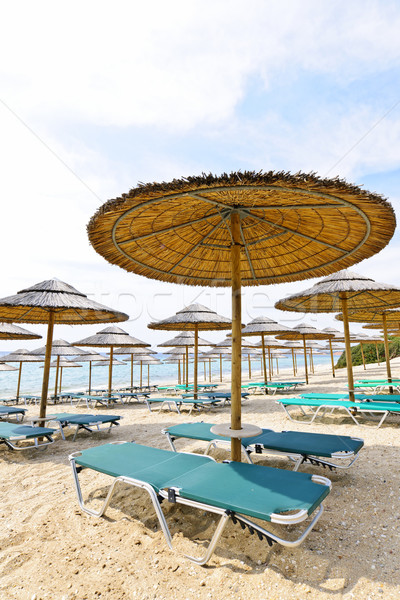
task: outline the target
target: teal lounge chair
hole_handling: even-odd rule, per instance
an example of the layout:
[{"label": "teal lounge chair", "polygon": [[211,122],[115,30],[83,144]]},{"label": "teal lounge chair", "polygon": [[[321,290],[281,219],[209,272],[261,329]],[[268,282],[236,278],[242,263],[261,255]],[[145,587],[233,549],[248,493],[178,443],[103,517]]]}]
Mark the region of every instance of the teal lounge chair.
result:
[{"label": "teal lounge chair", "polygon": [[4,419],[5,418],[15,417],[17,421],[18,421],[22,422],[26,412],[26,409],[21,408],[17,407],[7,406],[0,406],[0,420]]},{"label": "teal lounge chair", "polygon": [[210,408],[224,405],[224,399],[210,399],[199,394],[198,398],[194,400],[194,397],[188,398],[160,398],[156,397],[146,398],[143,399],[147,406],[150,412],[152,412],[152,405],[158,405],[160,411],[164,409],[172,411],[175,410],[179,415],[183,406],[189,408],[189,416],[193,410],[200,410],[203,408]]},{"label": "teal lounge chair", "polygon": [[[61,413],[55,414],[47,415],[45,419],[35,418],[30,419],[34,425],[35,424],[42,422],[56,423],[59,428],[63,440],[65,440],[64,428],[71,426],[75,426],[75,431],[72,442],[73,440],[74,442],[79,431],[84,430],[90,433],[97,431],[103,431],[110,432],[112,426],[119,426],[119,420],[123,417],[116,415],[104,415],[82,414]],[[101,428],[102,424],[106,426],[105,428]]]},{"label": "teal lounge chair", "polygon": [[[323,508],[322,503],[330,490],[330,481],[325,477],[255,465],[234,462],[217,463],[207,456],[171,452],[127,442],[105,445],[73,453],[70,458],[78,500],[82,510],[93,516],[101,516],[105,513],[118,483],[128,484],[148,492],[168,545],[172,549],[172,538],[160,504],[161,500],[189,506],[200,510],[199,519],[203,519],[204,510],[221,516],[209,546],[201,558],[187,557],[202,566],[209,560],[229,519],[265,539],[271,546],[274,541],[290,547],[298,546],[309,533],[322,514]],[[103,504],[99,511],[95,511],[86,506],[83,500],[78,474],[83,468],[109,475],[114,479]],[[289,526],[305,521],[308,517],[312,518],[311,522],[296,540],[286,540],[257,523],[253,519]]]},{"label": "teal lounge chair", "polygon": [[291,415],[290,408],[295,407],[300,408],[303,416],[310,416],[307,410],[311,411],[311,417],[309,421],[301,421],[306,424],[311,424],[318,416],[323,417],[328,412],[332,413],[336,410],[344,410],[357,426],[362,424],[358,421],[359,416],[370,417],[375,414],[382,415],[376,428],[380,427],[389,415],[400,414],[400,405],[395,402],[363,402],[355,400],[354,402],[347,400],[321,399],[291,398],[289,399],[280,399],[275,401],[281,405],[290,419],[294,421],[299,421]]},{"label": "teal lounge chair", "polygon": [[[284,455],[294,461],[294,468],[295,472],[305,462],[331,468],[348,468],[355,462],[364,443],[361,439],[348,436],[344,436],[310,433],[290,431],[276,432],[270,429],[262,429],[262,434],[249,438],[245,438],[241,440],[242,449],[249,463],[253,463],[251,453],[262,454],[273,454]],[[230,439],[211,432],[212,423],[199,422],[195,423],[181,424],[165,428],[161,432],[166,435],[172,450],[176,451],[174,441],[178,438],[183,438],[208,442],[204,455],[208,455],[212,446],[223,445],[230,445]]]},{"label": "teal lounge chair", "polygon": [[[361,394],[355,393],[355,400],[358,402],[366,402],[370,401],[385,402],[395,402],[400,403],[400,394]],[[348,392],[344,392],[342,393],[315,393],[301,394],[300,398],[309,399],[315,399],[322,400],[326,399],[331,400],[349,400]]]},{"label": "teal lounge chair", "polygon": [[[9,449],[16,450],[22,450],[34,448],[38,449],[49,445],[54,442],[52,435],[55,430],[43,427],[35,427],[27,425],[21,425],[5,422],[0,422],[0,443],[4,443]],[[40,442],[38,438],[42,438]]]}]

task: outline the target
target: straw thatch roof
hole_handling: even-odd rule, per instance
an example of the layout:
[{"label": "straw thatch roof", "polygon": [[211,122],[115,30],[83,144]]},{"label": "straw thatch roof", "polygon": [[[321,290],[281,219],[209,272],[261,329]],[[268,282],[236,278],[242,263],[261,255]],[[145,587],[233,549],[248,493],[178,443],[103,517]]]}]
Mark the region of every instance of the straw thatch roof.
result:
[{"label": "straw thatch roof", "polygon": [[327,339],[334,338],[334,335],[324,332],[319,330],[314,327],[304,323],[301,323],[295,327],[291,330],[283,334],[277,335],[276,338],[281,340],[283,339],[287,340],[316,339]]},{"label": "straw thatch roof", "polygon": [[[80,349],[75,347],[68,342],[64,340],[60,339],[61,340],[53,340],[51,352],[51,356],[70,356],[83,355],[87,353]],[[46,351],[46,346],[44,346],[39,348],[32,351],[32,354],[37,355],[45,355]]]},{"label": "straw thatch roof", "polygon": [[51,279],[22,290],[15,295],[0,299],[0,321],[14,321],[30,323],[47,323],[49,319],[49,313],[54,312],[56,323],[71,324],[88,324],[108,322],[124,321],[128,319],[128,315],[112,309],[93,301],[70,285],[56,279]]},{"label": "straw thatch roof", "polygon": [[151,329],[172,330],[193,330],[197,328],[199,330],[216,330],[231,329],[231,320],[225,317],[220,316],[214,311],[200,304],[196,303],[182,309],[173,316],[161,321],[151,323],[147,326]]},{"label": "straw thatch roof", "polygon": [[323,179],[313,173],[251,172],[245,171],[217,176],[210,174],[176,180],[169,183],[140,184],[128,193],[101,206],[88,224],[88,235],[93,248],[111,263],[143,276],[176,283],[195,285],[231,286],[231,238],[229,223],[232,212],[239,211],[243,249],[241,256],[242,285],[251,285],[277,283],[327,275],[339,269],[348,267],[380,251],[390,241],[395,229],[395,213],[385,198],[339,179]]},{"label": "straw thatch roof", "polygon": [[42,336],[29,331],[23,328],[17,326],[10,323],[0,323],[0,339],[7,339],[12,340],[21,339],[19,340],[26,339],[40,339]]},{"label": "straw thatch roof", "polygon": [[[77,364],[75,361],[69,360],[65,358],[61,358],[57,365],[57,361],[53,361],[50,365],[50,367],[53,367],[66,368],[81,367],[82,365]],[[45,367],[40,367],[43,368]]]},{"label": "straw thatch roof", "polygon": [[77,341],[75,344],[79,346],[102,347],[119,346],[130,346],[143,347],[150,346],[150,344],[143,342],[132,336],[120,328],[115,326],[110,326],[98,332],[94,335],[88,337],[82,340]]},{"label": "straw thatch roof", "polygon": [[[96,367],[103,366],[109,366],[110,362],[108,358],[107,361],[108,362],[102,361],[98,361],[93,363],[92,366]],[[112,364],[114,366],[126,365],[127,363],[123,361],[117,359],[113,359]]]},{"label": "straw thatch roof", "polygon": [[[163,342],[157,345],[159,347],[193,346],[195,345],[195,334],[191,331],[183,331],[179,335],[175,337],[170,340]],[[212,346],[213,343],[198,337],[198,346]]]},{"label": "straw thatch roof", "polygon": [[251,336],[255,335],[259,336],[262,334],[269,334],[275,335],[280,333],[284,333],[290,330],[290,328],[279,324],[274,320],[264,316],[258,316],[248,323],[242,330],[242,336]]},{"label": "straw thatch roof", "polygon": [[17,368],[10,365],[6,364],[2,362],[0,362],[0,371],[13,371],[18,370]]},{"label": "straw thatch roof", "polygon": [[137,364],[150,365],[154,364],[154,365],[158,364],[162,364],[162,361],[152,356],[145,356],[147,357],[142,357],[134,359],[134,363]]},{"label": "straw thatch roof", "polygon": [[87,351],[83,353],[85,354],[80,355],[73,359],[72,358],[73,361],[78,363],[82,362],[103,361],[109,363],[109,358],[100,354],[96,352],[91,351],[91,352]]},{"label": "straw thatch roof", "polygon": [[18,349],[6,355],[2,356],[0,360],[6,362],[42,362],[45,360],[42,357],[34,354],[30,351],[23,349]]},{"label": "straw thatch roof", "polygon": [[[385,317],[387,325],[392,324],[400,324],[400,308],[396,308],[394,309],[375,309],[355,311],[349,312],[348,319],[353,322],[376,324],[381,326]],[[343,314],[339,314],[334,317],[341,322],[343,319]]]},{"label": "straw thatch roof", "polygon": [[130,347],[116,348],[113,350],[113,354],[123,355],[140,356],[157,354],[157,353],[149,348],[145,347],[135,347]]},{"label": "straw thatch roof", "polygon": [[400,305],[400,289],[395,286],[376,282],[372,279],[358,274],[348,270],[344,270],[327,277],[310,288],[287,297],[277,302],[275,308],[286,310],[304,312],[341,312],[341,297],[346,297],[348,310],[354,310],[395,306]]},{"label": "straw thatch roof", "polygon": [[343,336],[343,333],[338,330],[334,328],[327,327],[327,328],[322,329],[322,331],[328,333],[328,334],[332,334],[335,338],[339,338]]}]

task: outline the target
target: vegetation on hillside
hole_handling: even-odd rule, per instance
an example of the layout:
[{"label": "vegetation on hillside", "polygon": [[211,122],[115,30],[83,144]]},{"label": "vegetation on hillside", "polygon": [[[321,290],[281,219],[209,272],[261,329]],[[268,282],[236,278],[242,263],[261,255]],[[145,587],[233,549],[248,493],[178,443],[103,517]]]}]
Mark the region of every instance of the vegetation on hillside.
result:
[{"label": "vegetation on hillside", "polygon": [[[379,362],[385,361],[384,344],[379,342],[376,347],[375,343],[370,344],[363,344],[363,350],[365,362],[366,364],[377,363],[377,349],[378,347],[379,358]],[[390,359],[400,356],[400,337],[389,337],[389,353]],[[354,366],[361,365],[363,364],[360,344],[351,347],[352,362]],[[346,367],[346,357],[344,351],[336,363],[336,368],[342,368]]]}]

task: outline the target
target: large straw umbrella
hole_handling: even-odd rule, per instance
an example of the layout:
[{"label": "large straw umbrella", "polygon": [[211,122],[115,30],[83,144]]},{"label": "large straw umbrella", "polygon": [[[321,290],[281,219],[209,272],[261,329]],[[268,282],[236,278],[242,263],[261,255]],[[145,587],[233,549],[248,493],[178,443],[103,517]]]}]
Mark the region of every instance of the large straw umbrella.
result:
[{"label": "large straw umbrella", "polygon": [[[121,197],[105,203],[92,218],[88,226],[90,242],[96,250],[110,262],[132,272],[152,278],[175,283],[206,286],[230,286],[232,290],[232,380],[231,437],[243,436],[241,424],[241,286],[280,283],[327,275],[340,269],[346,268],[380,251],[391,240],[395,227],[395,216],[392,207],[385,199],[339,179],[322,179],[313,174],[235,172],[218,177],[211,174],[177,180],[168,183],[140,185]],[[232,442],[232,458],[240,461],[241,449],[239,439]]]},{"label": "large straw umbrella", "polygon": [[[389,384],[392,380],[389,350],[388,325],[400,324],[400,308],[392,309],[381,307],[377,308],[367,308],[363,309],[359,306],[359,310],[356,310],[349,313],[348,318],[351,322],[374,324],[374,325],[379,324],[383,329],[385,354],[387,374]],[[397,297],[396,292],[400,294],[400,290],[396,288],[391,288],[393,291],[393,297]],[[336,315],[338,320],[344,320],[344,315]],[[393,388],[390,388],[390,392],[393,393]],[[400,304],[400,299],[397,303]]]},{"label": "large straw umbrella", "polygon": [[77,346],[92,347],[98,347],[109,348],[110,353],[109,364],[108,391],[108,396],[111,397],[112,383],[113,352],[114,348],[123,346],[130,347],[139,347],[143,348],[151,345],[135,338],[119,327],[111,326],[100,331],[95,334],[77,342],[76,343]]},{"label": "large straw umbrella", "polygon": [[302,340],[303,344],[304,359],[305,367],[305,373],[306,383],[309,383],[308,369],[307,362],[307,351],[306,340],[326,340],[335,336],[324,332],[320,331],[314,327],[304,323],[301,323],[289,331],[284,334],[278,335],[276,337],[277,339],[294,340]]},{"label": "large straw umbrella", "polygon": [[[175,347],[182,346],[186,348],[186,386],[189,382],[188,373],[188,351],[190,346],[194,348],[195,344],[195,336],[194,332],[190,331],[183,331],[177,336],[176,336],[170,340],[158,344],[159,347]],[[198,336],[197,339],[197,346],[213,346],[212,342],[203,339]]]},{"label": "large straw umbrella", "polygon": [[230,319],[220,316],[214,311],[200,304],[196,303],[182,309],[172,316],[161,321],[151,323],[147,326],[152,329],[163,330],[179,330],[194,331],[194,397],[197,398],[198,384],[197,380],[198,376],[198,347],[199,331],[212,330],[222,330],[231,329],[232,323]]},{"label": "large straw umbrella", "polygon": [[[274,336],[278,334],[284,334],[291,329],[274,321],[274,320],[264,316],[258,316],[248,323],[242,330],[241,335],[244,336],[261,336],[263,359],[264,380],[266,383],[268,379],[266,365],[265,340],[265,336]],[[270,363],[270,346],[268,349],[269,365]],[[271,380],[271,369],[269,369],[269,377]]]},{"label": "large straw umbrella", "polygon": [[378,283],[371,279],[348,270],[344,270],[324,279],[305,291],[294,294],[279,301],[275,306],[282,310],[317,313],[332,312],[342,312],[346,350],[346,361],[349,391],[349,398],[354,401],[354,384],[350,346],[349,311],[373,309],[379,311],[385,311],[388,307],[400,305],[400,289],[390,285]]},{"label": "large straw umbrella", "polygon": [[43,362],[44,358],[36,355],[24,349],[20,349],[8,354],[1,357],[1,361],[4,362],[19,363],[19,369],[17,389],[16,396],[16,400],[18,403],[19,397],[21,380],[22,370],[22,364],[25,362]]},{"label": "large straw umbrella", "polygon": [[9,323],[0,322],[0,339],[17,340],[21,340],[40,339],[42,336],[29,331],[25,329]]},{"label": "large straw umbrella", "polygon": [[133,387],[133,370],[134,360],[138,358],[157,354],[156,352],[147,347],[143,348],[144,347],[127,347],[125,348],[115,348],[113,352],[114,355],[124,355],[130,357],[130,383],[132,389]]},{"label": "large straw umbrella", "polygon": [[46,408],[54,324],[88,324],[124,321],[128,319],[128,315],[110,308],[88,299],[86,295],[78,291],[71,286],[57,279],[51,279],[22,290],[15,295],[0,300],[0,321],[34,323],[47,324],[47,337],[40,410],[40,417],[44,418],[46,414]]}]

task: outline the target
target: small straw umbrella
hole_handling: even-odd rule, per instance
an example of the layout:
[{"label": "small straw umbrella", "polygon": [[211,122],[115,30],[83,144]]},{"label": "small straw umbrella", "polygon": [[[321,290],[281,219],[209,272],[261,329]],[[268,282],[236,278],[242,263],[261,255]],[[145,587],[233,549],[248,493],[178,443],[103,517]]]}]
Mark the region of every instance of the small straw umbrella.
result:
[{"label": "small straw umbrella", "polygon": [[[190,331],[183,331],[177,336],[176,336],[170,340],[158,344],[158,347],[175,347],[182,346],[186,348],[186,386],[189,382],[188,369],[188,347],[195,347],[195,336],[194,332]],[[197,346],[213,346],[212,342],[207,341],[197,336]]]},{"label": "small straw umbrella", "polygon": [[293,375],[296,376],[297,374],[297,366],[296,351],[298,352],[302,352],[302,344],[297,341],[293,340],[291,341],[285,341],[282,349],[288,349],[291,351],[293,370]]},{"label": "small straw umbrella", "polygon": [[307,362],[307,351],[306,340],[317,340],[328,339],[334,337],[333,335],[318,330],[314,327],[304,323],[301,323],[288,332],[276,336],[277,339],[298,340],[302,340],[303,344],[304,359],[305,367],[305,373],[306,383],[309,383],[308,371]]},{"label": "small straw umbrella", "polygon": [[334,338],[329,338],[328,340],[331,359],[332,373],[332,375],[335,379],[336,375],[335,372],[335,368],[333,354],[333,348],[332,343],[336,338],[340,338],[342,335],[340,331],[334,328],[327,327],[327,328],[322,329],[322,331],[334,335]]},{"label": "small straw umbrella", "polygon": [[27,350],[23,349],[19,349],[7,355],[4,355],[1,359],[2,362],[12,362],[19,363],[19,369],[17,389],[16,396],[16,400],[18,403],[19,397],[21,380],[22,368],[22,364],[25,362],[43,362],[44,359],[39,356],[33,354]]},{"label": "small straw umbrella", "polygon": [[[61,357],[81,355],[85,354],[85,351],[82,350],[73,346],[68,342],[64,340],[60,339],[61,340],[53,340],[52,344],[51,355],[57,357],[57,363],[59,363]],[[56,371],[55,381],[54,400],[57,400],[58,381],[59,375],[59,367]],[[32,351],[32,354],[37,355],[46,355],[46,346],[42,347]]]},{"label": "small straw umbrella", "polygon": [[21,340],[40,339],[42,336],[31,332],[25,329],[9,323],[0,322],[0,339],[17,340]]},{"label": "small straw umbrella", "polygon": [[142,369],[143,365],[147,365],[147,385],[150,386],[150,365],[157,365],[162,364],[162,361],[152,356],[143,356],[134,361],[136,364],[140,364],[140,387],[141,389],[143,385],[142,374]]},{"label": "small straw umbrella", "polygon": [[110,349],[109,369],[108,386],[108,396],[111,397],[112,383],[113,351],[115,347],[120,347],[124,346],[129,347],[148,347],[151,345],[131,336],[121,328],[114,326],[110,326],[100,331],[95,334],[77,342],[76,343],[77,346],[92,347],[105,347]]},{"label": "small straw umbrella", "polygon": [[395,215],[392,207],[384,198],[339,179],[322,179],[314,174],[275,172],[238,172],[218,176],[208,174],[160,183],[141,184],[122,197],[110,200],[100,207],[88,225],[89,239],[95,250],[110,262],[132,272],[155,279],[181,284],[208,286],[230,286],[232,293],[232,342],[231,427],[225,430],[232,439],[232,459],[240,462],[241,452],[239,437],[251,435],[241,424],[241,285],[261,285],[287,282],[327,275],[339,269],[346,268],[380,251],[390,241],[395,229]]},{"label": "small straw umbrella", "polygon": [[371,279],[348,270],[343,270],[320,281],[311,288],[285,298],[276,303],[275,307],[284,310],[318,313],[331,312],[342,312],[346,349],[346,361],[350,401],[354,401],[354,384],[350,346],[349,311],[372,309],[378,311],[385,311],[388,307],[400,305],[400,289],[390,285],[378,283]]},{"label": "small straw umbrella", "polygon": [[[361,309],[352,311],[348,317],[351,322],[378,324],[383,327],[385,355],[387,375],[388,383],[392,382],[391,368],[390,363],[388,332],[388,325],[400,324],[400,309],[398,308],[392,309],[381,307],[379,308]],[[343,320],[343,315],[338,315],[335,317],[339,320]],[[390,393],[393,393],[393,388],[390,388]],[[390,288],[394,290],[398,288]],[[393,297],[395,294],[393,291]]]},{"label": "small straw umbrella", "polygon": [[92,351],[83,351],[77,358],[71,359],[77,363],[85,362],[89,362],[89,369],[88,390],[88,394],[91,394],[92,369],[92,364],[96,361],[103,361],[108,364],[109,359],[99,353]]},{"label": "small straw umbrella", "polygon": [[59,373],[58,389],[56,389],[55,394],[55,399],[57,396],[57,394],[60,394],[62,389],[62,377],[64,368],[78,368],[82,366],[74,362],[63,357],[61,358],[58,356],[56,361],[50,364],[50,368],[57,368],[57,374]]},{"label": "small straw umbrella", "polygon": [[[274,350],[284,349],[286,347],[285,343],[279,341],[270,335],[269,337],[264,337],[264,339],[257,343],[257,347],[264,348],[263,352],[263,359],[265,355],[265,349],[268,349],[268,369],[270,381],[272,379],[273,371],[273,363],[271,359],[271,351]],[[291,329],[287,328],[287,331],[291,331]]]},{"label": "small straw umbrella", "polygon": [[[274,336],[278,334],[283,334],[290,330],[290,328],[279,324],[274,320],[264,316],[259,316],[250,321],[248,325],[244,327],[241,332],[242,336],[261,336],[263,357],[264,380],[266,383],[268,379],[266,366],[265,343],[265,336]],[[268,349],[269,363],[270,365],[270,346]],[[269,368],[269,378],[271,381],[271,371]]]},{"label": "small straw umbrella", "polygon": [[198,389],[197,384],[198,364],[198,348],[199,330],[203,331],[208,330],[223,330],[232,328],[232,323],[230,319],[220,316],[214,311],[200,304],[193,304],[180,310],[173,316],[158,322],[153,322],[148,325],[149,329],[172,330],[188,330],[194,332],[194,396],[196,399]]},{"label": "small straw umbrella", "polygon": [[71,286],[57,279],[51,279],[22,290],[13,296],[0,299],[0,321],[34,323],[47,324],[47,337],[40,410],[40,417],[44,418],[46,414],[46,408],[54,324],[89,324],[109,322],[124,321],[128,319],[128,315],[110,308],[88,299],[86,295],[80,292]]},{"label": "small straw umbrella", "polygon": [[[380,365],[380,361],[378,343],[384,343],[384,333],[380,324],[367,324],[362,326],[363,328],[376,330],[377,329],[382,330],[382,335],[374,336],[370,336],[370,342],[375,344],[378,367]],[[390,327],[386,330],[394,335],[399,335],[398,328],[391,329]]]},{"label": "small straw umbrella", "polygon": [[125,348],[115,348],[113,352],[114,355],[121,355],[130,356],[130,387],[133,388],[133,370],[134,360],[138,358],[157,354],[156,352],[147,347],[143,348],[139,347],[127,347]]},{"label": "small straw umbrella", "polygon": [[3,362],[1,362],[0,365],[0,371],[13,371],[17,370],[17,368],[7,364]]}]

